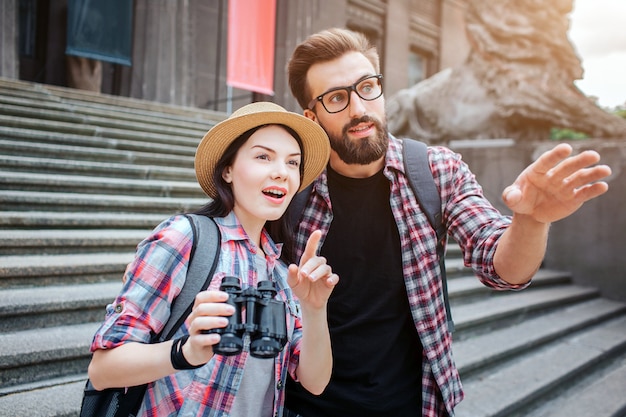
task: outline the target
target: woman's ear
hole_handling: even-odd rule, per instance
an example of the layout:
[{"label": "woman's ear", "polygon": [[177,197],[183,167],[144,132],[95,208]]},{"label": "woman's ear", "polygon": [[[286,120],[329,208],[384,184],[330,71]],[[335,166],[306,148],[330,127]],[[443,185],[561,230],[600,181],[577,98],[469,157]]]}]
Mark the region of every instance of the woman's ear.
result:
[{"label": "woman's ear", "polygon": [[225,182],[229,184],[232,182],[232,176],[231,171],[232,173],[232,168],[233,167],[229,166],[225,168],[222,173],[222,177]]}]

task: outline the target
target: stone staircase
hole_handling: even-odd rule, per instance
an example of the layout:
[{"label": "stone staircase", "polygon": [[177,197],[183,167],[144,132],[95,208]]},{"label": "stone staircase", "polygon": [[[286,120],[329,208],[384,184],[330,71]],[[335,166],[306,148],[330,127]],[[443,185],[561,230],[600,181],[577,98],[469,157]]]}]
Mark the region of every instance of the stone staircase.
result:
[{"label": "stone staircase", "polygon": [[[204,133],[225,115],[197,109],[176,107],[0,78],[0,416],[78,416],[89,356],[89,343],[104,313],[104,307],[118,293],[124,268],[131,259],[136,245],[156,225],[171,214],[203,204],[207,200],[195,182],[193,159],[196,145]],[[567,273],[542,269],[529,289],[521,292],[496,293],[485,288],[463,268],[458,248],[451,246],[447,261],[452,312],[456,323],[454,351],[467,395],[457,410],[458,417],[505,416],[528,416],[609,417],[626,416],[626,304],[601,298],[596,289],[574,285]]]}]

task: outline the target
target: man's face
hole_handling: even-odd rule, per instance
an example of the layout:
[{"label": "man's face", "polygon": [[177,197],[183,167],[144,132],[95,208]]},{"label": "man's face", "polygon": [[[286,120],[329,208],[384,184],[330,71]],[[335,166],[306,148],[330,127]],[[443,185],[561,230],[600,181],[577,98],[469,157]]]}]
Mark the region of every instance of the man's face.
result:
[{"label": "man's face", "polygon": [[[388,144],[388,139],[383,95],[371,101],[361,99],[355,92],[351,90],[349,104],[343,111],[335,113],[328,113],[320,102],[316,102],[313,111],[305,110],[304,115],[318,122],[327,133],[329,137],[332,150],[345,164],[356,164],[367,165],[384,157]],[[308,83],[313,97],[317,97],[330,90],[340,87],[348,87],[369,76],[376,75],[375,69],[365,56],[356,52],[350,52],[337,59],[311,66],[307,74]]]}]

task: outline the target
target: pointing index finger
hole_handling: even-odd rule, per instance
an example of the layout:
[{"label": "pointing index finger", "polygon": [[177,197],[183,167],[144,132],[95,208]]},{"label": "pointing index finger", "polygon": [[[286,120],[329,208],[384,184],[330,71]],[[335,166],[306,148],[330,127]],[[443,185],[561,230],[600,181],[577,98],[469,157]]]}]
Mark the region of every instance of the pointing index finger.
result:
[{"label": "pointing index finger", "polygon": [[302,265],[317,254],[318,245],[321,239],[322,234],[320,230],[315,230],[309,237],[304,251],[300,261],[300,265]]}]

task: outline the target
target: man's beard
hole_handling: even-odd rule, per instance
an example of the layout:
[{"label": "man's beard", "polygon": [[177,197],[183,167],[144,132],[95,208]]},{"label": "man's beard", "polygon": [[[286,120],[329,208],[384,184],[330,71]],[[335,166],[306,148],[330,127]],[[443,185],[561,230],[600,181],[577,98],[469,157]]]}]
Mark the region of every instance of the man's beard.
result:
[{"label": "man's beard", "polygon": [[[348,164],[355,164],[366,165],[378,160],[385,155],[389,143],[387,126],[382,124],[379,120],[366,116],[364,116],[358,119],[354,119],[347,125],[342,130],[341,136],[328,133],[331,147],[337,154],[344,163]],[[376,130],[375,135],[357,140],[351,140],[348,136],[348,129],[356,126],[361,123],[373,123]]]}]

